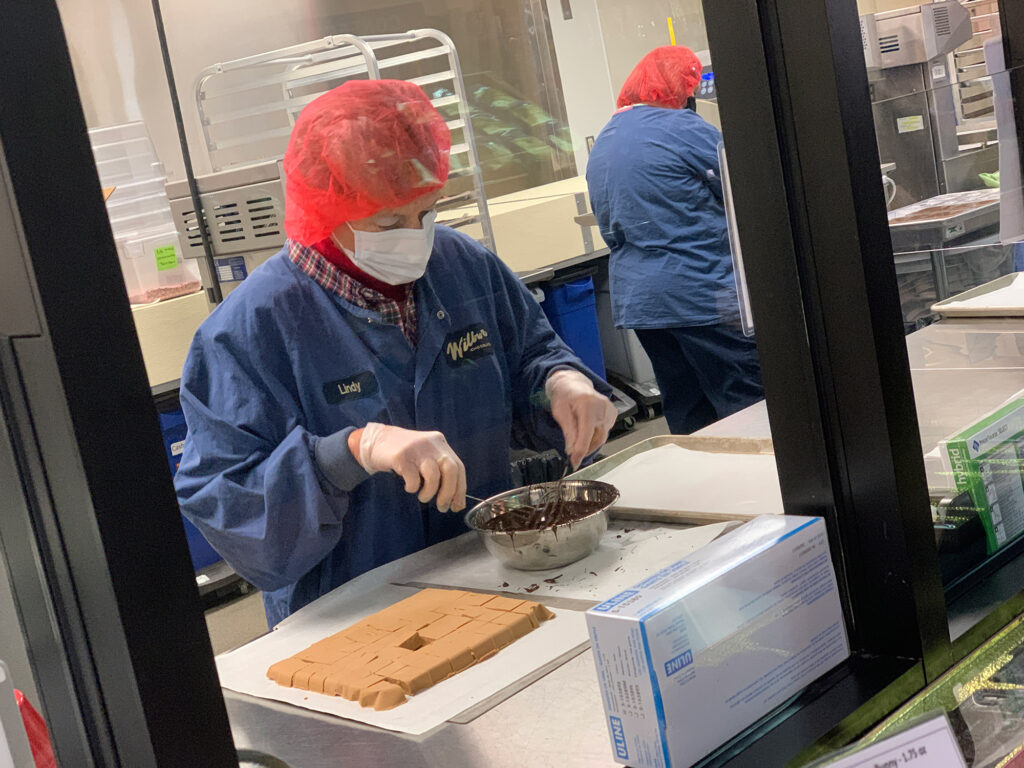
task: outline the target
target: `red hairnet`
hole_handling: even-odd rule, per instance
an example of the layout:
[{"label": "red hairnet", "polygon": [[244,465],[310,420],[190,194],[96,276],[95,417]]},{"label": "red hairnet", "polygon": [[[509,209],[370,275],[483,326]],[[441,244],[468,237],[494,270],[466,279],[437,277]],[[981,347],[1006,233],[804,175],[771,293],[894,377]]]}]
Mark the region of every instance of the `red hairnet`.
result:
[{"label": "red hairnet", "polygon": [[661,46],[650,51],[637,65],[627,78],[618,97],[617,104],[619,108],[640,103],[667,108],[681,109],[695,90],[701,79],[702,63],[693,51],[683,46]]},{"label": "red hairnet", "polygon": [[401,80],[352,80],[318,97],[302,110],[293,129],[283,161],[286,183],[285,230],[289,238],[309,247],[325,239],[342,223],[364,218],[384,209],[400,206],[445,186],[449,169],[450,133],[445,121],[419,87]]}]

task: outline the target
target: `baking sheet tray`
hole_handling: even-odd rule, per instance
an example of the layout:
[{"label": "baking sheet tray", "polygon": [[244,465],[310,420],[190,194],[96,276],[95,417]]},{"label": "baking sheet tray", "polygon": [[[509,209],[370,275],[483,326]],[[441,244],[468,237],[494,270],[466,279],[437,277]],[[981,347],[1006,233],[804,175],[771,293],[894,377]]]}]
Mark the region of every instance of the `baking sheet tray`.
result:
[{"label": "baking sheet tray", "polygon": [[939,313],[946,317],[1020,317],[1024,315],[1024,273],[1013,273],[999,278],[932,305],[932,311]]},{"label": "baking sheet tray", "polygon": [[575,563],[546,571],[520,571],[506,567],[488,553],[476,533],[467,534],[406,557],[389,578],[395,583],[449,587],[482,591],[490,591],[537,599],[556,610],[562,600],[587,601],[574,606],[585,609],[620,592],[714,540],[734,524],[725,523],[689,528],[669,527],[647,522],[612,521],[597,551]]},{"label": "baking sheet tray", "polygon": [[272,632],[216,659],[221,685],[234,691],[358,721],[390,730],[416,735],[424,733],[496,696],[507,689],[519,690],[523,684],[545,668],[553,668],[586,647],[588,636],[583,612],[556,608],[556,617],[488,659],[408,699],[406,703],[389,711],[377,712],[341,698],[280,686],[266,678],[266,670],[274,663],[295,653],[361,619],[417,592],[416,588],[381,584],[368,591],[340,588],[318,600],[317,611],[298,612]]},{"label": "baking sheet tray", "polygon": [[[610,509],[611,516],[622,519],[702,524],[734,520],[749,520],[758,515],[782,513],[781,499],[776,476],[772,487],[759,487],[753,482],[735,483],[733,501],[752,500],[759,503],[732,505],[746,507],[748,511],[742,511],[692,507],[688,505],[686,495],[687,484],[692,484],[695,490],[699,484],[707,483],[707,478],[696,471],[687,472],[688,466],[685,460],[673,467],[673,476],[665,479],[664,505],[630,506],[627,499],[622,499]],[[723,471],[728,471],[728,456],[773,455],[772,441],[768,438],[728,438],[692,435],[686,436],[664,435],[647,439],[577,472],[569,476],[576,479],[602,480],[611,472],[638,456],[664,446],[675,446],[703,454],[721,454]]]}]

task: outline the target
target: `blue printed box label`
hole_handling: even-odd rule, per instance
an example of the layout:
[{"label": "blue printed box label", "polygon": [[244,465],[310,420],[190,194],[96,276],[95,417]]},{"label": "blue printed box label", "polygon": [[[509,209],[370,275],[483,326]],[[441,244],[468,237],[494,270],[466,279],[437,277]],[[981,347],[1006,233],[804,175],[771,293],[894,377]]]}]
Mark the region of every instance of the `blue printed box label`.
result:
[{"label": "blue printed box label", "polygon": [[629,759],[628,751],[623,724],[620,718],[613,716],[609,717],[614,748],[616,756],[620,759],[625,760]]},{"label": "blue printed box label", "polygon": [[597,612],[606,612],[611,610],[620,604],[640,593],[636,590],[626,590],[593,608],[590,610]]},{"label": "blue printed box label", "polygon": [[682,653],[672,658],[665,662],[664,667],[666,676],[670,676],[690,665],[693,663],[693,658],[692,651],[688,649]]}]

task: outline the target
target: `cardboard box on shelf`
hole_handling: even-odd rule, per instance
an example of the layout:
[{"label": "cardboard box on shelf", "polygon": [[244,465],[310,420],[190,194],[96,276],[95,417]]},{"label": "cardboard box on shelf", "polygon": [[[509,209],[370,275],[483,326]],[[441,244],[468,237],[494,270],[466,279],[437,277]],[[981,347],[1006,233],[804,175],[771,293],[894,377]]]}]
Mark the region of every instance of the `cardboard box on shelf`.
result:
[{"label": "cardboard box on shelf", "polygon": [[948,465],[957,491],[968,491],[985,529],[988,554],[992,554],[1024,531],[1024,426],[1024,389],[1005,403],[964,429],[940,443],[940,449]]},{"label": "cardboard box on shelf", "polygon": [[635,768],[666,768],[693,764],[848,657],[849,648],[824,522],[819,517],[763,516],[748,523],[588,611],[586,617],[615,760]]}]

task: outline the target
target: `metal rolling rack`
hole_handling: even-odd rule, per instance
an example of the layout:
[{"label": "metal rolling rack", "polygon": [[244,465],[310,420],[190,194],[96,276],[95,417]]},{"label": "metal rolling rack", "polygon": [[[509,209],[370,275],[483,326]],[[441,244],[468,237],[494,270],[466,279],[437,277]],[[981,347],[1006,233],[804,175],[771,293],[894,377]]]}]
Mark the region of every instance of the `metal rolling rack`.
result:
[{"label": "metal rolling rack", "polygon": [[[437,207],[442,211],[458,209],[458,216],[443,223],[456,228],[476,224],[480,226],[480,241],[493,251],[495,245],[458,54],[450,38],[436,29],[418,29],[401,33],[361,36],[342,34],[213,65],[202,70],[195,81],[195,101],[212,173],[197,178],[217,263],[217,276],[204,274],[204,281],[237,282],[283,244],[284,190],[279,162],[298,114],[310,101],[349,79],[404,79],[423,88],[434,105],[445,114],[452,134],[452,167],[444,195]],[[168,184],[168,194],[186,252],[200,256],[202,247],[195,210],[184,182]]]},{"label": "metal rolling rack", "polygon": [[[1000,209],[999,190],[986,189],[944,194],[889,212],[890,229],[898,276],[908,276],[909,283],[900,282],[901,301],[905,304],[904,311],[913,306],[930,307],[925,297],[913,293],[912,286],[917,282],[912,273],[930,270],[936,302],[1002,275],[1009,263],[1005,253],[998,244],[999,213]],[[905,315],[905,322],[912,326],[918,318]],[[932,312],[926,319],[935,319]]]},{"label": "metal rolling rack", "polygon": [[994,35],[998,35],[1000,26],[997,0],[961,0],[961,5],[969,12],[972,29],[972,38],[953,52],[958,82],[957,100],[959,107],[959,117],[968,124],[961,135],[981,133],[988,126],[975,124],[970,121],[994,121],[993,90],[991,78],[985,65],[983,46],[984,41]]}]

